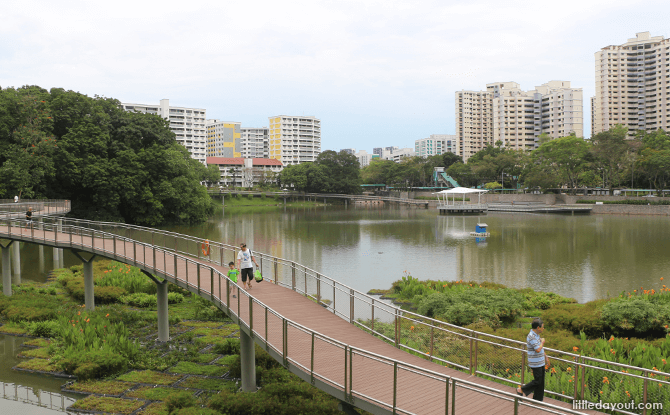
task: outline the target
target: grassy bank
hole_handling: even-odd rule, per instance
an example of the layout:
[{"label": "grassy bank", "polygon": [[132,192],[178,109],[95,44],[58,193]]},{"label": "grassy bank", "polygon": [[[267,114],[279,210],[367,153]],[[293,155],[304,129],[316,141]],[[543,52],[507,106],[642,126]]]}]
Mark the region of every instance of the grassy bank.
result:
[{"label": "grassy bank", "polygon": [[[234,195],[230,194],[224,194],[225,198],[225,207],[250,206],[284,206],[284,201],[283,197],[277,196],[267,196],[263,194],[259,196],[255,195],[244,195],[238,194]],[[287,200],[286,206],[294,207],[311,206],[323,206],[323,202],[313,201],[307,201],[302,198],[297,198],[292,202],[290,197]]]},{"label": "grassy bank", "polygon": [[169,284],[170,330],[171,340],[166,343],[157,343],[156,297],[154,284],[136,268],[110,261],[95,261],[94,268],[96,311],[86,311],[83,307],[83,279],[81,266],[55,270],[55,280],[45,284],[27,283],[13,287],[13,296],[0,295],[0,333],[33,336],[19,356],[26,358],[15,369],[40,373],[73,375],[78,379],[66,385],[65,390],[87,395],[72,406],[72,410],[146,414],[283,414],[306,413],[339,414],[338,401],[292,375],[260,348],[256,348],[257,385],[262,387],[257,394],[240,393],[239,327],[235,325],[219,310],[208,302],[173,285]]}]

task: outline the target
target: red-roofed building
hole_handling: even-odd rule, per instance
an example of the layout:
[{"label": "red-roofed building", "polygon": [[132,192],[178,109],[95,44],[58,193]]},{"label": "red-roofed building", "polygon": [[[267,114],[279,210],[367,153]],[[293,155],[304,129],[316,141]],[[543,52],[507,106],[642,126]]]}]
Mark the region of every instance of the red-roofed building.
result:
[{"label": "red-roofed building", "polygon": [[207,157],[207,165],[217,165],[221,174],[221,180],[218,185],[241,187],[252,187],[255,185],[264,183],[275,182],[278,174],[282,171],[283,166],[280,160],[263,158],[244,158],[238,157],[234,158],[218,157]]}]

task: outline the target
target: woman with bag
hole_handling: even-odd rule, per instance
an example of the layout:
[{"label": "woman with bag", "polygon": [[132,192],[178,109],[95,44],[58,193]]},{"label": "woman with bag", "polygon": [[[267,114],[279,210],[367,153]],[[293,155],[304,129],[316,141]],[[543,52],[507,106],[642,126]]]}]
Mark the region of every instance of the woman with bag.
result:
[{"label": "woman with bag", "polygon": [[[251,290],[251,283],[254,277],[253,274],[253,268],[252,261],[258,268],[258,264],[255,259],[251,251],[247,247],[245,243],[241,243],[241,249],[238,253],[237,257],[238,267],[237,267],[241,272],[241,277],[243,285],[246,289]],[[248,279],[248,285],[246,284]]]}]

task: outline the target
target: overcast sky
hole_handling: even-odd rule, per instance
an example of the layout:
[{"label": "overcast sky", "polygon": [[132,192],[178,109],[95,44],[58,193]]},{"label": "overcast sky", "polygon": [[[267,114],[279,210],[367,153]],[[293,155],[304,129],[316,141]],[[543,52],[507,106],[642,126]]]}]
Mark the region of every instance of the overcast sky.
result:
[{"label": "overcast sky", "polygon": [[584,89],[584,136],[590,137],[590,98],[594,93],[594,52],[608,45],[624,43],[637,32],[650,31],[652,36],[668,36],[668,1],[570,0],[560,2],[530,1],[276,1],[63,1],[5,1],[0,9],[0,87],[38,85],[45,88],[60,87],[82,93],[116,98],[123,102],[153,104],[166,97],[175,106],[206,108],[207,117],[242,122],[243,127],[267,126],[269,115],[313,115],[322,120],[322,150],[349,148],[370,150],[384,146],[414,147],[414,140],[437,134],[455,134],[454,91],[483,89],[490,82],[516,81],[525,91],[550,80],[567,80]]}]

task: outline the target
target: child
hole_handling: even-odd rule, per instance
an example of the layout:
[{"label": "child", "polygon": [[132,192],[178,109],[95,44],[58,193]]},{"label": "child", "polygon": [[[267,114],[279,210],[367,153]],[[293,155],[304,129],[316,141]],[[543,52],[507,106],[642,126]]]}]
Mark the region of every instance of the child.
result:
[{"label": "child", "polygon": [[[229,265],[229,270],[227,275],[232,282],[237,283],[238,279],[237,278],[239,272],[235,267],[235,263],[231,261],[228,265]],[[232,287],[229,287],[229,292],[232,291]],[[237,298],[236,295],[232,295],[233,298]]]}]

